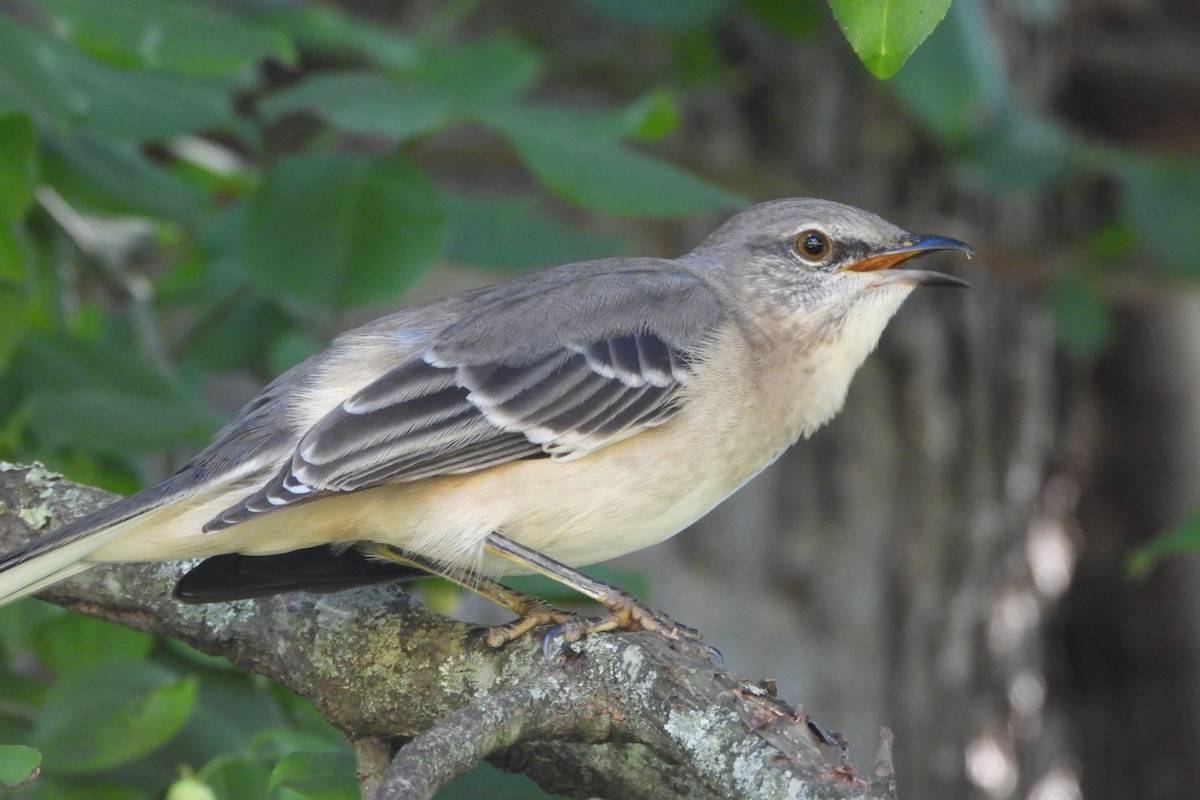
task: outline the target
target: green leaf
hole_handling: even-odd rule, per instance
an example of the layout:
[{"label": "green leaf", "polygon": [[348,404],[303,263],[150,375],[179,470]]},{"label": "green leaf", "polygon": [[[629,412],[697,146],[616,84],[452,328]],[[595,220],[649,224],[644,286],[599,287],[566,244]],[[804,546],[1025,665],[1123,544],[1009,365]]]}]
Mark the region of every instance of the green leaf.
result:
[{"label": "green leaf", "polygon": [[181,133],[238,126],[228,90],[217,81],[117,68],[92,59],[68,45],[0,15],[0,110],[27,112],[41,123],[61,129],[81,125],[104,134],[141,141],[164,139]]},{"label": "green leaf", "polygon": [[65,448],[83,446],[94,452],[122,455],[160,451],[167,447],[185,444],[194,446],[215,430],[214,418],[183,399],[136,394],[126,390],[91,387],[59,393],[31,393],[29,428],[40,444],[50,448]]},{"label": "green leaf", "polygon": [[283,757],[276,765],[271,775],[270,786],[272,790],[282,788],[291,789],[307,800],[357,800],[361,795],[355,777],[355,762],[348,749],[335,752],[294,752]]},{"label": "green leaf", "polygon": [[470,114],[523,93],[535,83],[541,72],[541,60],[538,53],[512,36],[494,36],[464,46],[435,48],[424,54],[421,64],[412,74],[412,81],[438,89],[451,98],[457,110],[463,114]]},{"label": "green leaf", "polygon": [[144,659],[154,647],[154,636],[76,614],[70,613],[44,623],[34,632],[31,643],[35,652],[42,664],[60,677],[92,669],[111,661]]},{"label": "green leaf", "polygon": [[915,116],[917,121],[932,135],[957,151],[956,168],[961,180],[1007,191],[1038,190],[1060,182],[1086,151],[1068,130],[1053,120],[1027,107],[1014,90],[1005,70],[1000,52],[986,34],[987,26],[976,3],[956,3],[945,20],[895,78],[888,83],[888,88]]},{"label": "green leaf", "polygon": [[[29,262],[33,256],[28,245],[25,228],[20,222],[0,220],[0,293],[10,290],[21,296],[25,295],[20,289],[31,279],[32,270]],[[19,324],[20,314],[11,320]],[[0,316],[0,320],[10,319],[7,315]]]},{"label": "green leaf", "polygon": [[[189,760],[196,763],[227,753],[247,754],[264,728],[291,724],[291,720],[261,679],[238,672],[227,664],[219,668],[205,667],[172,658],[182,671],[190,669],[200,672],[201,684],[195,707],[187,723],[179,734],[177,750],[186,749]],[[261,754],[255,753],[255,758],[264,763],[275,759],[264,759]]]},{"label": "green leaf", "polygon": [[57,619],[68,612],[64,609],[36,599],[32,599],[11,605],[0,606],[0,648],[27,649],[29,639],[38,628],[48,620]]},{"label": "green leaf", "polygon": [[186,353],[187,363],[211,370],[226,370],[251,369],[278,374],[282,371],[269,366],[274,363],[262,345],[290,333],[294,324],[273,302],[246,292],[243,284],[241,301],[223,305],[210,311],[210,316],[189,341]]},{"label": "green leaf", "polygon": [[1112,339],[1114,329],[1110,304],[1097,289],[1095,282],[1075,273],[1061,279],[1048,296],[1051,314],[1059,341],[1067,352],[1080,361],[1087,362],[1096,358]]},{"label": "green leaf", "polygon": [[670,67],[670,75],[673,83],[687,90],[703,90],[708,87],[727,83],[734,73],[714,28],[702,28],[674,37],[671,43],[672,60]]},{"label": "green leaf", "polygon": [[345,736],[325,719],[309,700],[276,684],[270,684],[266,686],[271,692],[276,701],[287,716],[291,729],[324,739],[325,745],[306,745],[295,749],[322,751],[345,746]]},{"label": "green leaf", "polygon": [[1080,148],[1065,129],[1049,118],[1014,105],[994,117],[992,124],[983,126],[960,155],[961,169],[966,177],[978,180],[998,189],[1024,191],[1046,189],[1063,181],[1071,168],[1074,153]]},{"label": "green leaf", "polygon": [[193,677],[178,678],[175,674],[146,662],[133,661],[107,664],[94,670],[75,674],[52,688],[35,725],[32,740],[42,751],[47,770],[59,774],[77,774],[111,767],[141,758],[166,744],[182,727],[193,709],[199,682]]},{"label": "green leaf", "polygon": [[764,22],[774,29],[797,39],[806,37],[816,30],[822,19],[821,9],[815,0],[742,0],[743,5],[746,6]]},{"label": "green leaf", "polygon": [[206,80],[112,68],[97,62],[72,64],[72,77],[87,105],[87,112],[78,122],[100,133],[141,142],[162,140],[181,134],[215,129],[228,130],[237,129],[240,124],[234,114],[231,95],[222,84]]},{"label": "green leaf", "polygon": [[168,789],[164,800],[219,800],[219,797],[212,786],[193,775],[187,774],[174,781]]},{"label": "green leaf", "polygon": [[1148,575],[1155,565],[1165,557],[1185,553],[1193,553],[1200,549],[1200,510],[1186,519],[1162,532],[1148,543],[1136,549],[1127,562],[1127,569],[1133,577],[1142,578]]},{"label": "green leaf", "polygon": [[252,283],[267,296],[284,298],[302,307],[327,314],[365,302],[383,303],[397,296],[438,260],[444,249],[446,226],[433,186],[423,172],[399,154],[375,159],[343,152],[315,152],[276,161],[249,200],[245,246],[246,264]]},{"label": "green leaf", "polygon": [[[0,116],[0,223],[14,221],[22,218],[32,201],[34,188],[37,182],[37,142],[32,119],[26,115]],[[5,274],[0,268],[0,277]]]},{"label": "green leaf", "polygon": [[433,613],[444,616],[453,616],[461,612],[466,589],[445,579],[434,577],[423,579],[415,586],[415,593],[424,607]]},{"label": "green leaf", "polygon": [[90,451],[123,455],[141,451],[159,451],[171,445],[201,443],[221,421],[196,395],[159,372],[129,350],[114,345],[41,335],[27,337],[14,367],[27,391],[28,431],[47,447],[87,447]]},{"label": "green leaf", "polygon": [[640,0],[583,0],[584,5],[620,24],[635,28],[643,28],[677,32],[685,31],[707,26],[730,7],[730,0],[655,0],[651,3]]},{"label": "green leaf", "polygon": [[413,42],[385,27],[357,20],[331,4],[308,3],[299,8],[290,7],[285,10],[262,12],[251,17],[263,21],[263,26],[283,32],[298,43],[304,50],[327,54],[344,59],[365,57],[377,65],[388,69],[404,71],[413,68],[418,60],[418,49]]},{"label": "green leaf", "polygon": [[323,753],[343,750],[346,742],[339,734],[331,733],[333,729],[326,724],[320,732],[305,730],[299,727],[274,727],[258,733],[245,749],[256,756],[277,761],[287,755],[296,752],[314,753],[319,752]]},{"label": "green leaf", "polygon": [[1194,279],[1200,275],[1200,227],[1196,221],[1196,209],[1200,207],[1200,163],[1170,158],[1150,158],[1129,153],[1119,153],[1111,161],[1121,181],[1122,208],[1132,228],[1140,233],[1152,252],[1163,265],[1178,275]]},{"label": "green leaf", "polygon": [[[197,314],[222,313],[216,306],[228,307],[239,302],[250,302],[246,290],[247,281],[242,259],[247,215],[245,202],[228,204],[198,218],[193,230],[196,249],[173,269],[155,278],[155,287],[158,298],[167,306],[193,307]],[[255,175],[250,187],[258,185],[261,176]],[[249,354],[244,354],[237,361],[245,365]],[[206,321],[202,320],[196,324],[204,325]]]},{"label": "green leaf", "polygon": [[271,771],[269,766],[254,758],[248,758],[242,755],[224,754],[213,759],[201,768],[198,774],[216,793],[219,798],[269,798],[268,788]]},{"label": "green leaf", "polygon": [[446,257],[461,264],[512,269],[554,265],[613,255],[622,249],[619,241],[592,233],[539,214],[534,199],[525,197],[495,200],[445,192],[441,198],[450,224],[450,246]]},{"label": "green leaf", "polygon": [[626,134],[643,141],[657,141],[670,135],[678,129],[680,121],[680,111],[673,97],[667,91],[659,90],[648,94],[635,103],[627,107],[621,114],[627,121]]},{"label": "green leaf", "polygon": [[246,71],[265,58],[274,58],[288,65],[296,63],[296,52],[290,41],[278,31],[259,27],[243,17],[224,12],[210,4],[200,4],[178,0],[123,0],[101,3],[90,0],[39,0],[39,5],[50,19],[53,30],[93,56],[120,66],[198,76],[217,76]]},{"label": "green leaf", "polygon": [[[542,575],[522,575],[506,578],[505,583],[520,592],[543,598],[556,605],[586,605],[592,602],[559,582]],[[652,591],[649,580],[644,573],[602,565],[597,565],[587,568],[587,574],[600,581],[616,586],[645,602],[650,600]]]},{"label": "green leaf", "polygon": [[974,38],[984,35],[970,24],[961,20],[963,2],[952,7],[948,24],[939,27],[901,73],[887,84],[887,90],[912,112],[923,127],[945,145],[959,143],[973,133],[980,122],[989,123],[995,118],[997,107],[1007,103],[1009,88],[1004,75],[992,73],[990,60],[980,58],[980,52],[987,52],[987,43]]},{"label": "green leaf", "polygon": [[86,109],[85,100],[74,85],[64,60],[80,58],[77,53],[62,57],[69,48],[42,35],[36,31],[13,21],[9,16],[0,13],[0,113],[24,112],[40,121],[62,123],[84,113]]},{"label": "green leaf", "polygon": [[845,36],[867,69],[878,78],[885,79],[895,74],[909,57],[928,36],[945,16],[952,0],[880,0],[866,4],[860,0],[829,0],[832,11]]},{"label": "green leaf", "polygon": [[29,340],[21,355],[24,384],[37,391],[64,392],[74,388],[97,388],[126,391],[133,394],[165,398],[191,396],[184,388],[126,347],[108,342],[79,338],[60,333],[41,333]]},{"label": "green leaf", "polygon": [[35,306],[30,288],[32,281],[31,252],[24,229],[19,223],[0,221],[0,374],[4,373],[28,331]]},{"label": "green leaf", "polygon": [[449,124],[454,114],[454,98],[440,87],[410,82],[400,83],[375,73],[357,72],[351,73],[317,75],[273,95],[260,103],[259,109],[267,119],[274,119],[298,111],[310,111],[340,129],[374,134],[406,140],[431,133]]},{"label": "green leaf", "polygon": [[41,168],[43,178],[64,196],[72,205],[88,210],[111,213],[129,213],[185,221],[195,220],[200,214],[206,200],[199,192],[150,161],[132,144],[114,142],[84,130],[65,137],[49,135],[44,138]]},{"label": "green leaf", "polygon": [[[35,716],[43,701],[47,686],[44,676],[34,677],[16,672],[0,661],[0,699],[6,712],[0,715],[0,741],[19,741],[28,737],[27,727]],[[12,659],[10,654],[5,657],[11,662],[21,658]]]},{"label": "green leaf", "polygon": [[41,762],[41,754],[35,749],[21,745],[10,745],[0,744],[0,789],[14,787],[32,780],[38,773]]},{"label": "green leaf", "polygon": [[[256,680],[248,673],[243,672],[224,656],[212,655],[201,651],[179,639],[171,638],[162,638],[157,642],[172,662],[179,661],[181,669],[192,670],[202,670],[208,672],[226,673],[244,678],[249,682]],[[213,685],[210,681],[202,686],[202,692]],[[239,704],[244,705],[239,696]],[[253,713],[259,713],[256,709]]]},{"label": "green leaf", "polygon": [[523,775],[505,772],[486,762],[481,762],[469,773],[457,777],[438,791],[437,800],[555,800],[562,796],[550,794],[544,791],[531,779]]},{"label": "green leaf", "polygon": [[695,177],[665,162],[626,148],[604,130],[613,125],[613,118],[551,108],[521,106],[489,109],[483,120],[507,138],[524,162],[547,188],[564,199],[589,209],[605,213],[634,216],[673,217],[745,206],[746,201],[740,196]]},{"label": "green leaf", "polygon": [[32,796],[38,800],[159,800],[159,796],[142,787],[136,786],[110,779],[99,779],[95,776],[89,775],[77,778],[69,778],[59,775],[51,776],[47,774],[41,777]]},{"label": "green leaf", "polygon": [[259,110],[270,120],[298,111],[312,112],[340,129],[374,134],[404,140],[430,134],[452,123],[472,118],[480,110],[528,89],[540,72],[540,63],[534,51],[510,37],[494,37],[472,45],[432,51],[424,56],[418,68],[402,78],[391,78],[372,72],[321,73],[275,94],[260,103]]},{"label": "green leaf", "polygon": [[324,349],[324,344],[305,332],[298,330],[289,330],[272,342],[267,360],[270,373],[277,375],[282,373]]},{"label": "green leaf", "polygon": [[1099,268],[1109,270],[1120,269],[1126,266],[1133,255],[1138,244],[1138,234],[1127,220],[1118,220],[1093,230],[1088,236],[1085,259]]}]

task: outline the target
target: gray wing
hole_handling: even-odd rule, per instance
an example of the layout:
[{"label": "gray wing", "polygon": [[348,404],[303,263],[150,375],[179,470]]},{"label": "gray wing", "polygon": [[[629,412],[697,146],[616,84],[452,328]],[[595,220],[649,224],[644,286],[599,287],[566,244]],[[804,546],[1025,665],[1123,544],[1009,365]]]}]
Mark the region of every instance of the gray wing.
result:
[{"label": "gray wing", "polygon": [[707,286],[687,273],[655,269],[586,274],[552,273],[540,282],[518,281],[478,297],[473,306],[428,340],[428,345],[411,359],[391,369],[332,410],[303,435],[291,457],[268,483],[206,524],[206,531],[220,530],[262,513],[337,493],[351,492],[384,484],[475,471],[521,459],[539,457],[574,459],[663,423],[678,413],[687,396],[684,390],[725,312]]}]

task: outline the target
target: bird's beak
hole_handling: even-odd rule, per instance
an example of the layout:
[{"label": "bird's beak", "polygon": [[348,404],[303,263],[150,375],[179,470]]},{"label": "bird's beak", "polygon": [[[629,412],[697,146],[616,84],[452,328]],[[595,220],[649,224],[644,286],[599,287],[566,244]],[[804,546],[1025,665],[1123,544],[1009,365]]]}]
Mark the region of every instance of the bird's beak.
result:
[{"label": "bird's beak", "polygon": [[937,235],[909,234],[896,246],[874,252],[843,269],[847,271],[864,272],[875,272],[890,271],[878,276],[872,285],[877,286],[897,284],[932,285],[966,287],[971,284],[961,278],[931,271],[892,269],[897,265],[907,260],[927,253],[950,250],[964,252],[969,259],[975,252],[967,243],[951,238]]}]

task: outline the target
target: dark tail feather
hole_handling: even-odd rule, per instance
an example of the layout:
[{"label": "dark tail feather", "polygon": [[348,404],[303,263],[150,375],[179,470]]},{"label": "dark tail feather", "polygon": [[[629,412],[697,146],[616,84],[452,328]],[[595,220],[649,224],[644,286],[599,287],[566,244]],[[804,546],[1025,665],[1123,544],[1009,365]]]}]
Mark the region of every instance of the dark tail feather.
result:
[{"label": "dark tail feather", "polygon": [[195,604],[257,598],[298,591],[326,593],[377,583],[417,579],[429,574],[414,567],[369,558],[354,549],[335,549],[323,545],[276,555],[260,556],[226,554],[208,558],[184,575],[175,587],[174,596],[179,602]]}]

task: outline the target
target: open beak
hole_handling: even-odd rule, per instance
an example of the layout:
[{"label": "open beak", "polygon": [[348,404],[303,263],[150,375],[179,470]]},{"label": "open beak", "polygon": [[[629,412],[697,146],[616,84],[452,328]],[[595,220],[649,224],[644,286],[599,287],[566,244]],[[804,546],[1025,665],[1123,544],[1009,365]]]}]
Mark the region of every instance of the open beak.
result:
[{"label": "open beak", "polygon": [[944,236],[919,234],[909,234],[902,239],[899,245],[875,252],[844,268],[845,271],[866,272],[887,272],[878,276],[872,285],[877,286],[900,284],[967,287],[971,284],[961,278],[931,271],[894,269],[895,265],[924,254],[942,251],[961,251],[971,258],[975,251],[964,242]]}]

